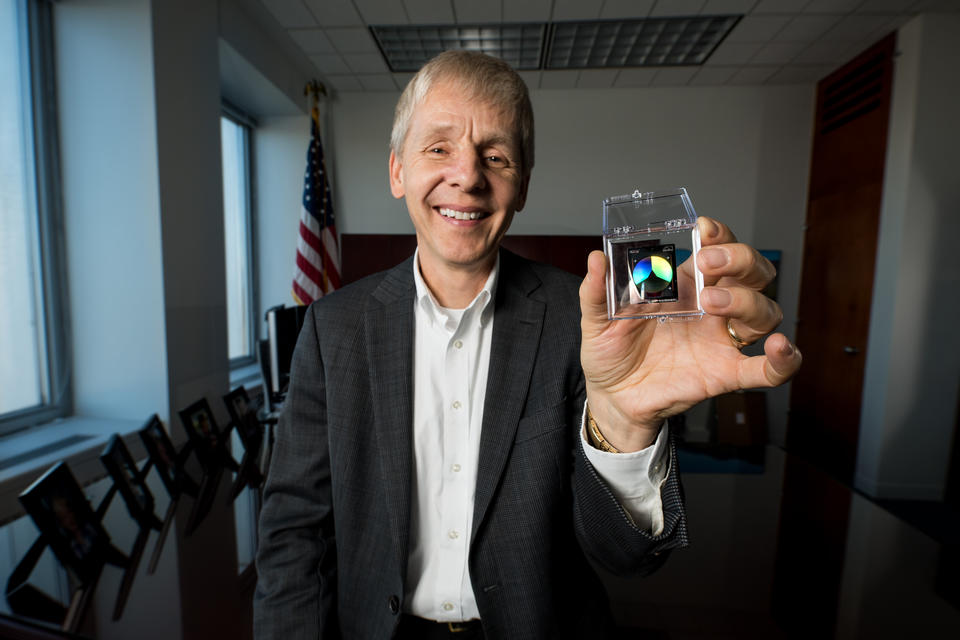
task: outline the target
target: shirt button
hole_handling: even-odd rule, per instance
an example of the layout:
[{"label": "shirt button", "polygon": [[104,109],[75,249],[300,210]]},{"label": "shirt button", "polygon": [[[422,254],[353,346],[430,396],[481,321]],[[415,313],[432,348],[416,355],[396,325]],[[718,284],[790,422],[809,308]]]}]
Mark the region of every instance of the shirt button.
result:
[{"label": "shirt button", "polygon": [[400,602],[398,597],[392,594],[388,599],[388,607],[391,613],[395,615],[399,613],[400,607]]},{"label": "shirt button", "polygon": [[454,401],[452,405],[453,409],[460,409],[461,407],[462,406],[460,401]]},{"label": "shirt button", "polygon": [[451,465],[451,471],[456,472],[454,473],[462,471],[461,470],[461,465],[456,463]]},{"label": "shirt button", "polygon": [[450,530],[448,533],[448,537],[453,540],[458,538],[460,533],[456,530]]},{"label": "shirt button", "polygon": [[458,349],[461,349],[463,345],[462,341],[461,340],[457,340],[454,342],[454,346]]},{"label": "shirt button", "polygon": [[445,602],[441,605],[443,610],[448,612],[453,610],[455,606],[451,603],[449,602]]}]

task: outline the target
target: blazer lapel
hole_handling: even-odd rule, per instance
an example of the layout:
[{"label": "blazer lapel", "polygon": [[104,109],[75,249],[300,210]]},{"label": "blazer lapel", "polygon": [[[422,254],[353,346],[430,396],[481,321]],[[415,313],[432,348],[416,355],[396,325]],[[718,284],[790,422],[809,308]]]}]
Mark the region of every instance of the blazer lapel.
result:
[{"label": "blazer lapel", "polygon": [[387,517],[393,532],[394,547],[402,576],[405,581],[409,535],[412,468],[412,408],[413,388],[412,383],[414,318],[413,309],[415,291],[411,258],[386,273],[382,282],[368,298],[365,317],[366,353],[370,376],[371,402],[377,433],[381,485],[386,499]]},{"label": "blazer lapel", "polygon": [[477,481],[472,529],[475,535],[498,485],[513,443],[518,422],[524,406],[539,345],[545,307],[543,303],[530,297],[530,293],[540,285],[540,281],[528,266],[509,252],[501,251],[501,264],[497,287],[493,334],[487,386],[484,404]]}]

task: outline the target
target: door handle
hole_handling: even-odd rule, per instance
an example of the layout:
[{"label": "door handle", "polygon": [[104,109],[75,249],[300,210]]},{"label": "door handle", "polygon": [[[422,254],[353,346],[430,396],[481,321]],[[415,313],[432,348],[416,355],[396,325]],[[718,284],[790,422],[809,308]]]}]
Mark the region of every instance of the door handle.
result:
[{"label": "door handle", "polygon": [[843,349],[844,353],[848,354],[849,355],[856,355],[856,354],[860,353],[860,349],[852,346],[844,346]]}]

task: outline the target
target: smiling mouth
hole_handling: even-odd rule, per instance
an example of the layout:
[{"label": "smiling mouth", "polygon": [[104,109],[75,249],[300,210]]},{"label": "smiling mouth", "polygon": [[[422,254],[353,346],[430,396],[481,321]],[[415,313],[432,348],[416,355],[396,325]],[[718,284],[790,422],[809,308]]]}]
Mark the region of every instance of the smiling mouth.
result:
[{"label": "smiling mouth", "polygon": [[473,211],[469,212],[456,210],[447,208],[438,208],[438,212],[443,216],[459,220],[475,220],[484,218],[488,216],[488,212]]}]

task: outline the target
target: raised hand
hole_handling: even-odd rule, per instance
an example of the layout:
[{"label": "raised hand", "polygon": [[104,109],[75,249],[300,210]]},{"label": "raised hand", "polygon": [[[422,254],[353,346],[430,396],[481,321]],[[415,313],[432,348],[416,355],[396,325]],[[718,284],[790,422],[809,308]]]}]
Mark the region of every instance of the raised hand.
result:
[{"label": "raised hand", "polygon": [[[654,320],[608,320],[605,287],[606,257],[597,250],[588,257],[588,273],[580,289],[582,316],[581,362],[585,373],[588,407],[607,441],[621,451],[635,451],[652,444],[664,419],[681,412],[707,398],[740,389],[778,386],[793,376],[801,364],[801,352],[781,333],[770,334],[764,345],[764,355],[747,357],[739,349],[762,338],[778,326],[783,316],[778,304],[759,293],[775,275],[774,267],[753,248],[739,242],[726,226],[702,215],[698,220],[702,247],[696,259],[706,285],[700,297],[705,314],[700,320],[661,322]],[[678,278],[689,278],[693,260],[687,260],[678,270]]]}]

